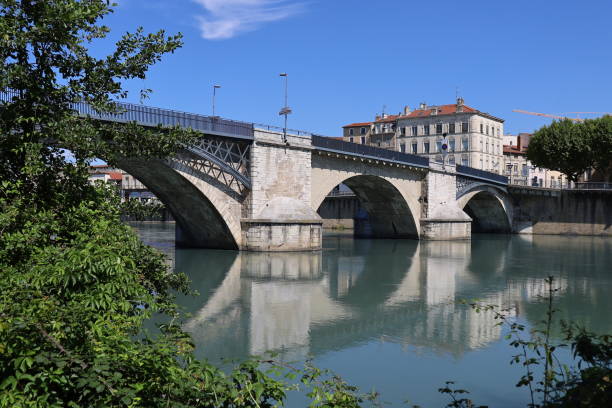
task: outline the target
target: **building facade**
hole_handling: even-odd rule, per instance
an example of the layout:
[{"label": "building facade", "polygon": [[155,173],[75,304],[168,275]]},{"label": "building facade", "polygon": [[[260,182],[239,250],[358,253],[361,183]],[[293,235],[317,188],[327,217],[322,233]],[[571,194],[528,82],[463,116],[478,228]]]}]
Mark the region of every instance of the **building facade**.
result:
[{"label": "building facade", "polygon": [[[399,115],[385,115],[378,117],[372,122],[363,122],[344,126],[344,140],[428,157],[433,161],[441,162],[445,160],[447,164],[460,164],[501,174],[503,165],[503,150],[504,120],[467,106],[462,98],[458,98],[455,104],[432,106],[421,103],[418,109],[412,110],[407,106]],[[355,138],[356,129],[366,128],[367,138]],[[446,158],[441,148],[445,133],[448,143]]]}]

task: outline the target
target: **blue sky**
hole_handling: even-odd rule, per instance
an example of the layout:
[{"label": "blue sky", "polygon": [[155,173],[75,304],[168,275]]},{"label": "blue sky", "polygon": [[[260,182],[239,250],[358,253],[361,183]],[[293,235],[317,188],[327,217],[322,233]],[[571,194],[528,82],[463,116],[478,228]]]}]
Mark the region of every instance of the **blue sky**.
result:
[{"label": "blue sky", "polygon": [[[145,104],[191,112],[211,114],[212,85],[218,82],[217,114],[227,118],[277,125],[283,123],[277,113],[283,104],[283,84],[280,72],[289,73],[289,104],[294,112],[289,119],[289,127],[332,136],[340,135],[342,124],[370,120],[386,106],[386,113],[397,113],[406,105],[453,103],[458,89],[468,105],[505,119],[506,133],[533,131],[551,120],[511,112],[516,109],[557,114],[576,111],[612,112],[612,78],[612,0],[535,0],[489,1],[335,0],[119,0],[115,13],[105,20],[115,37],[140,25],[150,32],[162,28],[170,33],[183,32],[185,46],[152,69],[147,80],[130,83],[130,89],[151,88],[155,91]],[[130,100],[138,103],[138,92],[133,92]],[[102,52],[105,47],[97,44],[95,51]]]}]

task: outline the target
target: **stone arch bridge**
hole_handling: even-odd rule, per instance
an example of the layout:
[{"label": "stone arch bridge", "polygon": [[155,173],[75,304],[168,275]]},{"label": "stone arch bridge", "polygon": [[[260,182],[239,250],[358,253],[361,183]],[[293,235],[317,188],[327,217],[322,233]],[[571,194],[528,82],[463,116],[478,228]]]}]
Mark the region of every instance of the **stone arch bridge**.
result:
[{"label": "stone arch bridge", "polygon": [[360,145],[298,131],[284,131],[278,128],[122,103],[124,110],[122,114],[100,116],[83,104],[77,106],[78,114],[120,122],[134,121],[146,126],[185,126],[203,133],[197,144],[185,147],[176,157],[168,160],[146,161],[135,158],[124,159],[120,166],[142,182],[171,210],[177,222],[177,245],[206,248],[270,251],[321,250],[322,220],[317,213],[319,206],[334,187],[342,182],[352,189],[368,213],[367,235],[377,238],[411,238],[433,240],[470,239],[472,227],[479,230],[509,232],[512,218],[512,206],[506,190],[507,179],[500,175],[462,166],[442,166],[423,157]]}]

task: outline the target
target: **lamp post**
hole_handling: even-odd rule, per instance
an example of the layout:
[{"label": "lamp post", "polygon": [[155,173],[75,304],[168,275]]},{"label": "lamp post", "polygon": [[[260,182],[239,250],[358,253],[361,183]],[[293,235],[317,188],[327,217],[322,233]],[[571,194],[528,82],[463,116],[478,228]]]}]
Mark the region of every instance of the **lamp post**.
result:
[{"label": "lamp post", "polygon": [[284,103],[284,107],[279,111],[279,115],[284,116],[283,142],[286,143],[287,141],[287,118],[288,114],[292,113],[292,110],[288,106],[288,73],[281,73],[278,75],[285,78],[285,86]]},{"label": "lamp post", "polygon": [[216,89],[222,88],[221,87],[221,86],[217,84],[214,84],[213,87],[212,106],[212,116],[214,119],[215,115],[215,107]]}]

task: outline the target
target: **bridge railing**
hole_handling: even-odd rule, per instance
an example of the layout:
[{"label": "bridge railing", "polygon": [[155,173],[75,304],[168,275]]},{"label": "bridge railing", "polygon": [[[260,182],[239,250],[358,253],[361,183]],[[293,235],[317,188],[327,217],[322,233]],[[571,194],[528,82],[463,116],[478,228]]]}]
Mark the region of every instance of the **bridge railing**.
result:
[{"label": "bridge railing", "polygon": [[250,123],[242,122],[215,117],[165,109],[151,107],[121,102],[116,103],[120,110],[120,113],[99,113],[88,104],[83,102],[74,104],[74,108],[80,115],[87,116],[98,119],[121,122],[135,122],[142,125],[149,126],[180,126],[203,132],[223,133],[225,134],[253,138],[253,125]]},{"label": "bridge railing", "polygon": [[392,161],[413,166],[429,168],[429,158],[370,146],[338,140],[333,138],[320,136],[316,135],[312,135],[312,146],[323,150],[355,155],[368,158]]},{"label": "bridge railing", "polygon": [[[88,116],[97,119],[122,123],[133,122],[146,126],[179,126],[189,128],[198,131],[225,134],[230,136],[253,139],[253,124],[244,122],[203,115],[189,113],[122,102],[115,102],[120,111],[116,113],[102,113],[97,111],[89,104],[85,102],[72,103],[72,107],[80,116]],[[2,90],[0,94],[0,102],[10,102],[14,97],[18,97],[18,92],[11,90]]]},{"label": "bridge railing", "polygon": [[570,187],[569,188],[577,190],[612,190],[612,182],[576,182]]},{"label": "bridge railing", "polygon": [[475,178],[498,184],[507,185],[508,183],[508,177],[495,173],[490,172],[483,170],[461,165],[456,165],[456,173],[459,175],[472,178]]}]

